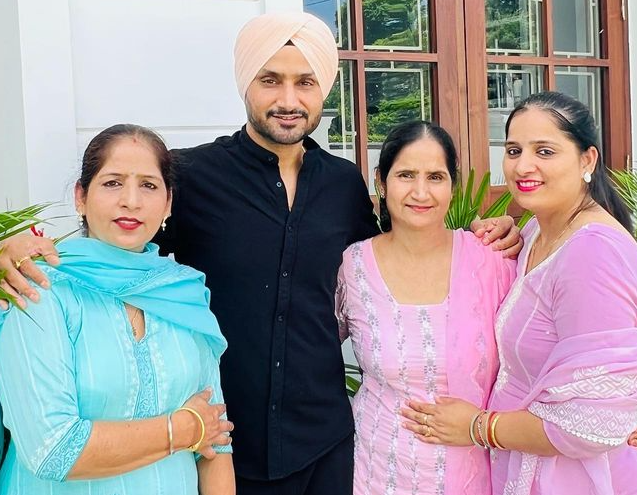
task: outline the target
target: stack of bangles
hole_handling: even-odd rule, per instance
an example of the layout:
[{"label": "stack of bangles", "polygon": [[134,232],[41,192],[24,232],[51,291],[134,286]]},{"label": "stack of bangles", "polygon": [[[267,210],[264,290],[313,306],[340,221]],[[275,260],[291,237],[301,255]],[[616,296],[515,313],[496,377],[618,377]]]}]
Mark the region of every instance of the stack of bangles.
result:
[{"label": "stack of bangles", "polygon": [[186,448],[192,452],[196,452],[200,448],[203,441],[205,437],[205,424],[203,419],[199,413],[195,410],[191,408],[185,407],[181,407],[172,412],[167,415],[167,423],[169,446],[169,455],[173,455],[175,451],[173,443],[173,434],[172,415],[180,411],[186,411],[190,413],[196,417],[198,421],[201,428],[201,432],[199,440],[194,444]]},{"label": "stack of bangles", "polygon": [[504,448],[498,441],[496,435],[496,425],[502,413],[492,411],[482,410],[473,416],[470,425],[470,438],[475,445],[485,449],[497,449],[504,450]]}]

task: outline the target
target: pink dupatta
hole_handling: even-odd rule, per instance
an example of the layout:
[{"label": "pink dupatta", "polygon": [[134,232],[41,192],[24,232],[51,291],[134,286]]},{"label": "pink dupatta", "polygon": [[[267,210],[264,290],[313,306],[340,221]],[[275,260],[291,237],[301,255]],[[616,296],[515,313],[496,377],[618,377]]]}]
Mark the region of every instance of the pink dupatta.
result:
[{"label": "pink dupatta", "polygon": [[[492,252],[490,247],[485,247],[471,232],[454,231],[453,265],[454,270],[449,297],[449,315],[446,352],[448,388],[449,396],[464,399],[481,408],[485,408],[498,368],[498,360],[494,332],[494,326],[496,311],[507,293],[514,277],[516,263],[511,260],[504,260],[499,252]],[[451,495],[483,495],[491,492],[491,486],[488,453],[479,447],[471,448],[467,456],[467,449],[449,446],[447,450],[446,461],[445,493]]]}]

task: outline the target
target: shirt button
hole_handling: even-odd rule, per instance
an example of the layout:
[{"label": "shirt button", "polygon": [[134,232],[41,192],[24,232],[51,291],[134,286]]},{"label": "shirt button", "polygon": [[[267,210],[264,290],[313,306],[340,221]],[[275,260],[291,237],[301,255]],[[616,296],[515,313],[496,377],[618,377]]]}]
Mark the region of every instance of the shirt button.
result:
[{"label": "shirt button", "polygon": [[268,157],[267,161],[271,163],[272,162],[274,161],[274,157]]},{"label": "shirt button", "polygon": [[279,188],[283,187],[282,186],[282,184],[280,181],[276,183],[276,186]]},{"label": "shirt button", "polygon": [[286,271],[282,272],[282,276],[285,277],[289,276],[288,275],[288,273],[289,272]]},{"label": "shirt button", "polygon": [[272,404],[271,409],[272,407],[272,411],[275,411],[276,409],[276,404]]},{"label": "shirt button", "polygon": [[284,316],[281,314],[282,315],[278,315],[277,318],[278,321],[281,322],[284,320]]},{"label": "shirt button", "polygon": [[275,367],[278,368],[280,367],[280,361],[278,361],[275,363]]},{"label": "shirt button", "polygon": [[293,227],[291,226],[287,226],[287,230],[288,232],[292,232],[293,231]]}]

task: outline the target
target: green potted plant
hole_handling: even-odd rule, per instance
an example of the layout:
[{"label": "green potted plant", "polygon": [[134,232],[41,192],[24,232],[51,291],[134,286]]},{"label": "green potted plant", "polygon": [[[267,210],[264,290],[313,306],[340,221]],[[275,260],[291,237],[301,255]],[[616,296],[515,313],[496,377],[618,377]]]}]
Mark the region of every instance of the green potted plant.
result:
[{"label": "green potted plant", "polygon": [[[619,194],[622,198],[631,212],[633,217],[633,221],[637,223],[637,172],[633,171],[619,170],[611,170],[611,176],[614,183]],[[637,239],[637,224],[633,233],[632,234]]]},{"label": "green potted plant", "polygon": [[[1,246],[4,241],[10,237],[28,230],[42,222],[38,215],[51,205],[48,203],[44,203],[17,210],[0,212],[0,254],[2,250]],[[13,297],[0,287],[0,299],[5,299],[15,304],[15,301]],[[6,272],[5,270],[0,270],[0,282],[5,278]]]}]

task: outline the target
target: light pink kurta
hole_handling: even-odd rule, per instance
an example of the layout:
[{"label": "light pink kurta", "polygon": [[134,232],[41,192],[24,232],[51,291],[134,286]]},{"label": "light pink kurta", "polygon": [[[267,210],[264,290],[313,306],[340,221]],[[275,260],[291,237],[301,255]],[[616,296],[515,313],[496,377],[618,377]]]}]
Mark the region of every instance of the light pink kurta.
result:
[{"label": "light pink kurta", "polygon": [[342,338],[351,337],[355,354],[364,374],[363,383],[353,403],[356,428],[354,495],[461,494],[490,495],[488,456],[481,449],[434,446],[421,442],[402,425],[404,419],[398,412],[408,398],[432,402],[435,395],[455,395],[484,407],[497,369],[497,357],[493,332],[495,311],[506,293],[513,276],[514,264],[503,260],[500,254],[482,246],[471,233],[455,230],[449,295],[442,303],[424,306],[400,304],[393,297],[382,278],[373,253],[371,239],[352,245],[344,254],[337,293],[337,310]]},{"label": "light pink kurta", "polygon": [[637,244],[627,235],[602,224],[590,224],[575,232],[563,246],[525,276],[528,252],[538,233],[537,222],[533,219],[523,232],[526,244],[520,256],[517,279],[499,312],[496,328],[501,365],[490,403],[490,409],[502,411],[527,409],[544,420],[544,429],[550,441],[563,455],[551,457],[541,457],[514,451],[496,451],[492,457],[492,480],[494,494],[539,495],[555,494],[592,495],[637,494],[637,450],[626,445],[626,437],[637,425]]}]

